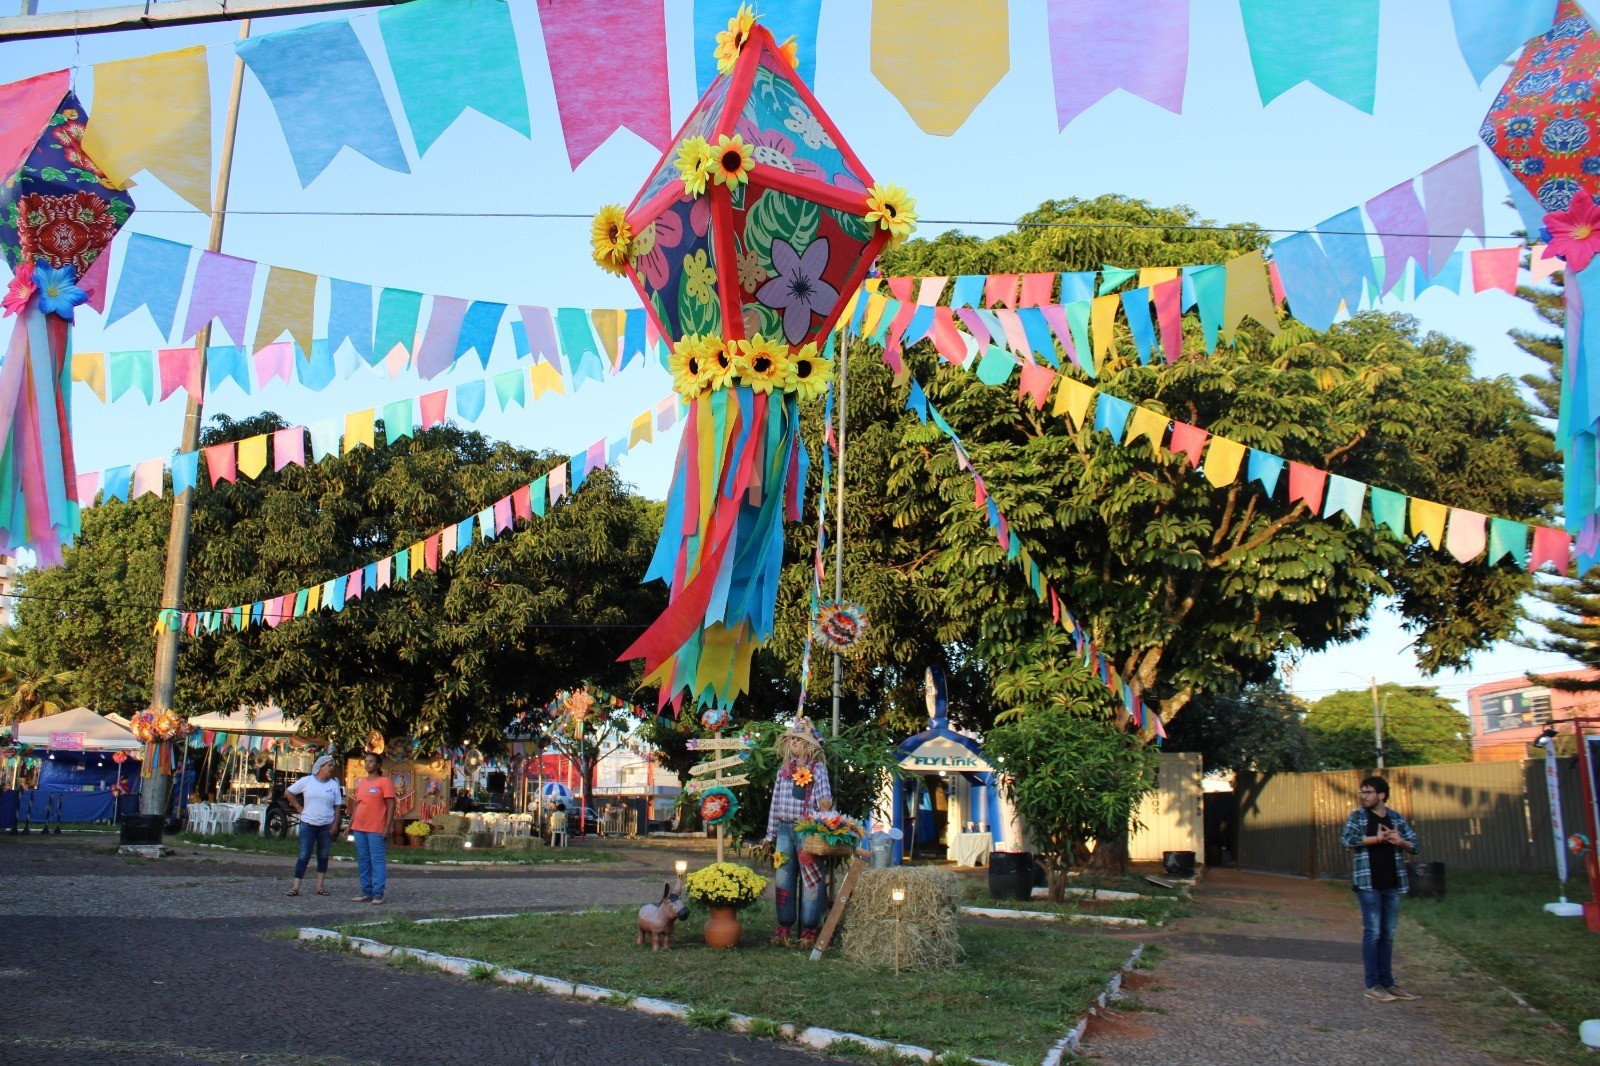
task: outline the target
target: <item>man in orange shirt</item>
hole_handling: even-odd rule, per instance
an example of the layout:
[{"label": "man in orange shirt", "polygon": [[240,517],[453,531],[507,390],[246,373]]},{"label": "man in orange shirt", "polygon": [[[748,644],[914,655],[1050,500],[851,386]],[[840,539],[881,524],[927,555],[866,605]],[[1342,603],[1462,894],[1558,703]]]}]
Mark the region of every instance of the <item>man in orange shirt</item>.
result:
[{"label": "man in orange shirt", "polygon": [[367,902],[377,906],[383,904],[386,885],[386,841],[391,830],[396,804],[396,792],[392,781],[382,774],[382,757],[375,753],[367,753],[364,758],[365,775],[349,790],[352,809],[351,830],[354,837],[362,895],[352,898],[352,902]]}]

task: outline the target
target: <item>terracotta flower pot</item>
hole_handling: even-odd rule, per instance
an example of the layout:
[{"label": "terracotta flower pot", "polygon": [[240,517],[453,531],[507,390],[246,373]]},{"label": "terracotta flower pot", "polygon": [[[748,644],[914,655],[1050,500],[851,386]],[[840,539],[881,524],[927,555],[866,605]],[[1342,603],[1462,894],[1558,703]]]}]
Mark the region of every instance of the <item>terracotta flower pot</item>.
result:
[{"label": "terracotta flower pot", "polygon": [[721,949],[737,947],[743,930],[737,909],[732,907],[711,907],[709,916],[704,924],[704,939],[709,947]]}]

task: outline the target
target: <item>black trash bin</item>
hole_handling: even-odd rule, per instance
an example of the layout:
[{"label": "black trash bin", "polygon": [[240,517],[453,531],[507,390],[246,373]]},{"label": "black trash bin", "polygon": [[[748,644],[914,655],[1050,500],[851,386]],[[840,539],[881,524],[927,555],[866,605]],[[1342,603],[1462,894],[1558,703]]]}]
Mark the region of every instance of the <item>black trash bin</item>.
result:
[{"label": "black trash bin", "polygon": [[1429,862],[1409,862],[1409,895],[1416,898],[1440,901],[1445,897],[1446,881],[1445,863],[1438,861]]},{"label": "black trash bin", "polygon": [[1034,878],[1034,863],[1031,853],[991,852],[989,856],[988,876],[990,896],[996,900],[1026,900],[1031,897]]},{"label": "black trash bin", "polygon": [[166,820],[163,814],[130,814],[123,817],[120,823],[120,843],[139,845],[161,844]]},{"label": "black trash bin", "polygon": [[1170,876],[1187,878],[1195,875],[1195,851],[1163,851],[1163,868],[1166,874]]}]

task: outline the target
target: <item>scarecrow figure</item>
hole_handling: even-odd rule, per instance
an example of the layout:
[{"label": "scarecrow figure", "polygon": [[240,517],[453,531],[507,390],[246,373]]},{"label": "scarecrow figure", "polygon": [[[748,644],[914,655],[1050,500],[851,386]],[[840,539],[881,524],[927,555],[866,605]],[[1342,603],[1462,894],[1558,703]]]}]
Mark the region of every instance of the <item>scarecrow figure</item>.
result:
[{"label": "scarecrow figure", "polygon": [[[772,941],[790,947],[798,916],[801,948],[811,948],[824,917],[823,868],[817,857],[804,851],[795,832],[796,821],[832,807],[831,785],[823,755],[823,739],[808,717],[801,716],[779,737],[774,749],[781,762],[773,792],[765,842],[774,845],[777,861],[775,892],[777,926]],[[797,910],[795,895],[798,879],[800,896]]]}]

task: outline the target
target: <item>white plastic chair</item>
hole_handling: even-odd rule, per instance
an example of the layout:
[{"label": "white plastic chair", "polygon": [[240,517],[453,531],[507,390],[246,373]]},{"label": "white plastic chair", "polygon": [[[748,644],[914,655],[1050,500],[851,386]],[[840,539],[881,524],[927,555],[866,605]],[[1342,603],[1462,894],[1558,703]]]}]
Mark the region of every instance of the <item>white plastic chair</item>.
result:
[{"label": "white plastic chair", "polygon": [[562,812],[556,812],[550,816],[550,846],[566,847],[568,843],[567,822],[567,815]]},{"label": "white plastic chair", "polygon": [[508,832],[511,837],[520,838],[530,838],[533,834],[532,816],[527,814],[512,815],[509,821]]},{"label": "white plastic chair", "polygon": [[211,835],[215,832],[217,821],[210,804],[206,802],[198,802],[190,805],[188,809],[188,830],[196,835]]},{"label": "white plastic chair", "polygon": [[243,813],[243,805],[235,803],[219,803],[212,807],[214,823],[214,832],[227,833],[234,832]]}]

